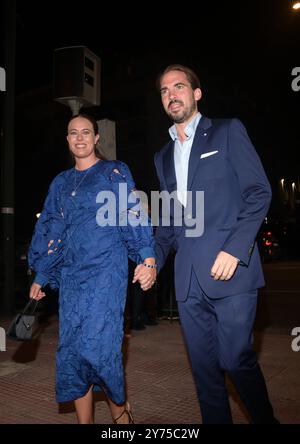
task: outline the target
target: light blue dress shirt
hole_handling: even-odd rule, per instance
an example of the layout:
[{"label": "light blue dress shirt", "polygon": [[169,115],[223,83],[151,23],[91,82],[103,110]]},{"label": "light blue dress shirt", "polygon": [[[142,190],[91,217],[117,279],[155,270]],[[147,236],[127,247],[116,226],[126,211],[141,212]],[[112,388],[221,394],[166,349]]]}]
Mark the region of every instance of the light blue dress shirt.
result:
[{"label": "light blue dress shirt", "polygon": [[188,173],[189,159],[194,138],[197,127],[202,115],[198,112],[185,128],[184,132],[187,138],[183,143],[179,140],[175,124],[169,128],[169,133],[171,137],[175,142],[174,147],[174,157],[175,169],[177,184],[177,196],[179,201],[185,206],[187,201],[187,187]]}]

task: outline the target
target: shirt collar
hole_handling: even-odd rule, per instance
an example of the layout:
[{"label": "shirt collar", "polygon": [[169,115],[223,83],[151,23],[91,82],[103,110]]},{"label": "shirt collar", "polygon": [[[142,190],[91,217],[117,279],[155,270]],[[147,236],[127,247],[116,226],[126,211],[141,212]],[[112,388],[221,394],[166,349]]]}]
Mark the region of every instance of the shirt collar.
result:
[{"label": "shirt collar", "polygon": [[[189,139],[194,135],[199,122],[202,116],[200,112],[198,112],[195,116],[184,129],[185,134],[188,138]],[[169,134],[173,141],[177,139],[178,139],[178,137],[176,127],[174,123],[169,129]]]}]

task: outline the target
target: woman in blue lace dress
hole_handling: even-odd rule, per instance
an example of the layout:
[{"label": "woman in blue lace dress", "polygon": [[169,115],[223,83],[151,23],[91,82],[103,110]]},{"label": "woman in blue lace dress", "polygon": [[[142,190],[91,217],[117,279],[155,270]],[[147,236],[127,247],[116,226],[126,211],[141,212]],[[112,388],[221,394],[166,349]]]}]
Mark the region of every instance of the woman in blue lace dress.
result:
[{"label": "woman in blue lace dress", "polygon": [[79,423],[93,423],[93,391],[104,390],[114,422],[121,423],[133,422],[129,404],[125,398],[124,371],[122,361],[123,319],[128,277],[128,256],[136,262],[144,264],[144,276],[140,283],[145,291],[152,286],[156,278],[152,229],[145,219],[142,206],[129,204],[127,197],[135,187],[129,168],[121,161],[106,161],[98,158],[96,147],[99,138],[97,124],[90,116],[79,115],[72,118],[68,125],[68,144],[75,161],[75,167],[58,174],[52,182],[40,217],[36,225],[29,251],[29,265],[35,272],[35,278],[30,290],[30,297],[38,300],[45,296],[42,289],[47,283],[53,288],[59,288],[59,339],[56,361],[56,398],[58,402],[74,400]]}]

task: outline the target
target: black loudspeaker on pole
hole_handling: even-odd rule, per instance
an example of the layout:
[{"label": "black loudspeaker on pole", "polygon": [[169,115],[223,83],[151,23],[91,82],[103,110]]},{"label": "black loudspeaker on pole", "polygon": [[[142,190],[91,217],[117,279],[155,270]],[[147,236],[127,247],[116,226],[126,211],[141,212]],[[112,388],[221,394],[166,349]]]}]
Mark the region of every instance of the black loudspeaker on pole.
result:
[{"label": "black loudspeaker on pole", "polygon": [[54,61],[53,65],[54,69],[53,78],[53,94],[54,100],[71,107],[73,115],[78,113],[81,106],[87,106],[100,105],[100,58],[87,48],[83,46],[74,46],[70,47],[59,48],[54,51]]}]

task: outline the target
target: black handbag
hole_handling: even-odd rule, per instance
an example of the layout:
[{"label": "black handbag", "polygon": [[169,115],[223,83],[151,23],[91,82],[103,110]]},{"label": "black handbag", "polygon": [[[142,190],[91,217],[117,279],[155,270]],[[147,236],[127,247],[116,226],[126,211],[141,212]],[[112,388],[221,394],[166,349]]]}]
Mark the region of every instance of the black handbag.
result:
[{"label": "black handbag", "polygon": [[6,333],[6,337],[19,341],[26,341],[32,339],[33,330],[33,326],[38,316],[34,314],[38,304],[38,301],[34,299],[30,299],[30,300],[22,311],[22,312],[18,313],[11,323]]}]

